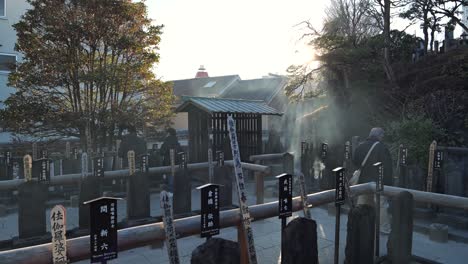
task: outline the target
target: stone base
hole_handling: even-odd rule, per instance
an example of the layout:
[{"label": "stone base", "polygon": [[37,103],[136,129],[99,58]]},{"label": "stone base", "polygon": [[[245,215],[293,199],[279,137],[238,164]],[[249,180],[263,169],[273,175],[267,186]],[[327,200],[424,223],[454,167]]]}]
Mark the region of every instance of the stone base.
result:
[{"label": "stone base", "polygon": [[13,247],[17,248],[18,247],[26,247],[41,244],[47,243],[51,241],[51,236],[50,234],[46,234],[42,236],[33,237],[29,238],[22,238],[16,237],[12,239],[12,243]]},{"label": "stone base", "polygon": [[443,224],[435,223],[434,223],[430,225],[429,234],[429,239],[433,241],[444,243],[446,243],[448,240],[448,226]]},{"label": "stone base", "polygon": [[444,213],[440,213],[438,214],[437,215],[436,222],[439,223],[445,224],[459,229],[468,229],[468,218],[466,217],[450,214]]}]

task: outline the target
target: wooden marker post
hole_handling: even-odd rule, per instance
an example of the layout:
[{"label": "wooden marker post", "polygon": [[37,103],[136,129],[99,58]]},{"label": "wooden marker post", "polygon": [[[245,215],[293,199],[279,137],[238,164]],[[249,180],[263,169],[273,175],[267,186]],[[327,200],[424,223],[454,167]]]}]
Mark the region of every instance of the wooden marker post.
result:
[{"label": "wooden marker post", "polygon": [[383,180],[383,170],[384,170],[382,162],[378,162],[372,165],[377,169],[376,188],[376,203],[375,207],[376,209],[375,218],[376,216],[375,225],[375,249],[374,251],[377,258],[379,257],[380,245],[380,207],[381,195],[383,192],[384,187]]},{"label": "wooden marker post", "polygon": [[279,185],[278,194],[278,216],[281,220],[281,246],[282,244],[281,251],[281,255],[284,256],[284,245],[287,244],[283,242],[283,232],[286,226],[287,218],[292,216],[292,175],[284,173],[280,175],[276,176],[279,182],[278,187]]},{"label": "wooden marker post", "polygon": [[209,182],[212,183],[214,182],[214,174],[213,155],[213,136],[212,129],[210,129],[209,138],[208,155],[209,171],[208,169],[209,177]]},{"label": "wooden marker post", "polygon": [[83,203],[89,205],[90,215],[90,241],[91,263],[107,263],[108,260],[115,259],[118,257],[117,220],[117,200],[121,200],[121,198],[105,197],[101,197]]},{"label": "wooden marker post", "polygon": [[38,147],[36,142],[35,141],[32,145],[32,159],[35,160],[38,158]]},{"label": "wooden marker post", "polygon": [[71,147],[70,142],[67,141],[65,147],[65,157],[66,159],[70,159],[71,153]]},{"label": "wooden marker post", "polygon": [[201,237],[205,237],[209,239],[213,236],[219,234],[220,227],[219,226],[219,211],[220,185],[214,184],[208,183],[210,184],[203,185],[196,188],[201,191],[201,211],[200,215],[201,219],[200,223]]},{"label": "wooden marker post", "polygon": [[170,149],[170,158],[171,174],[168,180],[169,188],[170,191],[173,192],[174,192],[174,187],[175,169],[175,151],[174,149]]},{"label": "wooden marker post", "polygon": [[102,178],[104,177],[104,158],[101,156],[99,156],[94,158],[94,173],[93,173],[95,177]]},{"label": "wooden marker post", "polygon": [[165,191],[162,191],[160,194],[161,207],[163,210],[163,222],[165,231],[166,239],[166,247],[168,251],[169,261],[170,264],[179,264],[180,262],[178,252],[177,244],[177,240],[175,230],[173,223],[172,202],[172,194]]},{"label": "wooden marker post", "polygon": [[311,219],[311,215],[309,209],[310,205],[308,203],[307,198],[307,194],[305,184],[305,178],[303,173],[299,173],[299,181],[301,197],[301,201],[303,206],[304,217]]},{"label": "wooden marker post", "polygon": [[147,175],[149,172],[149,156],[148,154],[144,154],[140,156],[140,170],[141,174],[143,174]]},{"label": "wooden marker post", "polygon": [[[247,199],[244,181],[244,178],[240,156],[239,146],[238,144],[236,130],[236,125],[232,115],[228,115],[227,120],[227,124],[231,146],[232,156],[233,156],[234,168],[236,178],[237,188],[239,200],[239,204],[241,215],[241,225],[243,229],[243,236],[240,236],[247,240],[246,247],[247,247],[248,259],[250,264],[256,264],[257,260],[252,229],[251,224],[250,214],[247,203]],[[243,248],[242,241],[238,241],[241,247],[241,259],[242,257],[242,251],[246,249]]]},{"label": "wooden marker post", "polygon": [[434,169],[435,153],[437,146],[437,142],[435,141],[433,141],[430,146],[429,153],[428,169],[428,173],[426,183],[426,191],[428,192],[432,192],[433,184]]},{"label": "wooden marker post", "polygon": [[29,155],[25,155],[23,158],[24,176],[26,182],[28,182],[32,180],[32,157]]},{"label": "wooden marker post", "polygon": [[88,169],[88,156],[86,152],[83,152],[81,156],[81,171],[82,179],[86,178],[87,177]]},{"label": "wooden marker post", "polygon": [[324,180],[324,173],[323,171],[327,169],[326,166],[328,164],[326,164],[328,153],[328,144],[326,143],[322,143],[321,146],[320,154],[321,160],[322,163],[325,168],[322,170],[320,167],[319,174],[320,172],[319,180],[321,184],[322,189],[328,189],[332,186],[331,185],[330,179],[326,178]]},{"label": "wooden marker post", "polygon": [[47,158],[43,158],[39,160],[40,164],[40,168],[39,181],[45,183],[49,183],[50,181],[50,164],[48,159]]},{"label": "wooden marker post", "polygon": [[131,150],[127,152],[128,163],[129,169],[129,175],[132,176],[134,175],[136,170],[135,157],[135,152],[132,150]]},{"label": "wooden marker post", "polygon": [[347,198],[349,198],[348,200],[352,208],[354,207],[354,202],[353,197],[349,184],[349,178],[347,174],[350,170],[351,163],[350,165],[351,157],[351,144],[348,140],[345,144],[344,153],[344,157],[343,168],[347,169],[346,170],[345,177],[345,185]]},{"label": "wooden marker post", "polygon": [[68,262],[67,258],[66,233],[66,210],[64,206],[60,205],[57,205],[51,210],[50,215],[51,232],[52,242],[52,258],[54,264],[67,264]]},{"label": "wooden marker post", "polygon": [[340,229],[340,212],[341,207],[345,202],[346,193],[345,188],[345,168],[341,167],[337,167],[332,171],[335,172],[335,178],[336,182],[335,187],[335,200],[336,212],[335,235],[335,240],[334,263],[337,264],[339,263],[339,251]]},{"label": "wooden marker post", "polygon": [[408,153],[408,149],[401,144],[399,147],[398,157],[397,170],[397,178],[393,179],[395,180],[394,184],[399,187],[408,188],[408,180],[406,177],[406,169]]},{"label": "wooden marker post", "polygon": [[47,149],[43,149],[41,152],[41,158],[43,159],[47,159],[48,157],[48,153]]}]

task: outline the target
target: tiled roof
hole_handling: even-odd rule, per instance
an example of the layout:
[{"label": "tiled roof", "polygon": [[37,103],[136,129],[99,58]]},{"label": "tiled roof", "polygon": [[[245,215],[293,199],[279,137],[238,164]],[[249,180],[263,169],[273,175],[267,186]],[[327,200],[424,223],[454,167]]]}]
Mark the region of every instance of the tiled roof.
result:
[{"label": "tiled roof", "polygon": [[176,112],[187,112],[190,106],[194,106],[206,112],[211,113],[243,113],[250,114],[273,115],[283,115],[273,108],[260,101],[228,99],[211,98],[199,97],[183,97],[184,102],[176,110]]}]

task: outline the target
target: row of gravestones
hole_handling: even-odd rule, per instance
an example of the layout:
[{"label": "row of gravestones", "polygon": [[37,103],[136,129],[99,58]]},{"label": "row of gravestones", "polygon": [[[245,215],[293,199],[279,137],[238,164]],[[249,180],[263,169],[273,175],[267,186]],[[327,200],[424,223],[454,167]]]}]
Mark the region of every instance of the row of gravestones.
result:
[{"label": "row of gravestones", "polygon": [[[44,159],[44,169],[34,180],[31,171],[32,158],[27,154],[24,158],[26,181],[18,187],[18,213],[19,239],[24,241],[36,238],[40,240],[46,235],[45,213],[49,190],[50,174],[47,174],[46,163]],[[126,192],[127,208],[127,225],[133,225],[155,220],[150,218],[150,201],[148,155],[139,156],[139,170],[136,169],[135,155],[133,151],[129,151],[128,155],[130,175],[127,180]],[[84,174],[79,183],[79,230],[86,230],[89,226],[89,212],[84,202],[101,197],[105,171],[102,157],[96,157],[94,161],[93,177]],[[174,205],[174,211],[177,216],[191,215],[191,182],[184,153],[179,153],[181,157],[181,162],[176,169],[174,161],[172,172],[169,177],[173,179],[170,189],[175,194]],[[232,183],[231,170],[224,162],[222,152],[217,152],[217,163],[210,163],[215,174],[214,183],[222,185],[225,192],[220,198],[220,207],[232,207],[232,201]],[[87,171],[87,154],[83,153],[82,165],[83,171]]]}]

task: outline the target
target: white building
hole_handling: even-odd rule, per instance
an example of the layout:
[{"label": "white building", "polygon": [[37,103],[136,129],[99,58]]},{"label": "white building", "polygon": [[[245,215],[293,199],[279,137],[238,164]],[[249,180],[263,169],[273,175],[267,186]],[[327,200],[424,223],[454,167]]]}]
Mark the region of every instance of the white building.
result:
[{"label": "white building", "polygon": [[7,86],[8,80],[8,76],[17,61],[21,60],[21,56],[14,49],[17,38],[15,29],[12,26],[19,21],[21,17],[29,7],[29,4],[24,0],[0,0],[0,107],[3,107],[3,101],[14,91],[13,88]]}]

